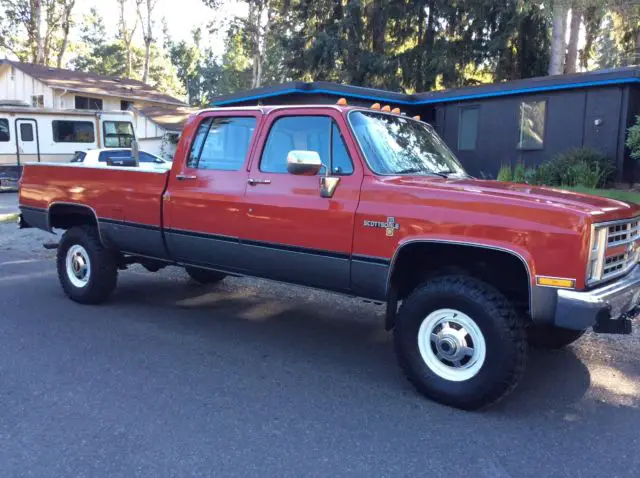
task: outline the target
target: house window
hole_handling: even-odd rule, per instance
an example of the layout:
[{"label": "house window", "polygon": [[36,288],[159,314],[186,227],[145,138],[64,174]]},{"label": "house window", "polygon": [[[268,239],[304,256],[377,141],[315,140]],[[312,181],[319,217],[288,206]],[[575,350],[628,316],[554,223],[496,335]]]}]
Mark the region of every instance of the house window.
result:
[{"label": "house window", "polygon": [[102,99],[93,98],[80,96],[75,96],[75,109],[84,110],[103,110],[103,103]]},{"label": "house window", "polygon": [[544,141],[546,114],[546,110],[547,100],[540,101],[521,101],[520,108],[519,137],[518,148],[522,150],[535,150],[544,148]]},{"label": "house window", "polygon": [[73,143],[93,143],[95,140],[94,126],[92,122],[86,121],[68,121],[54,120],[52,122],[53,138],[54,142]]},{"label": "house window", "polygon": [[16,69],[12,64],[10,72],[10,78],[11,80],[15,80]]},{"label": "house window", "polygon": [[121,100],[120,105],[120,110],[125,111],[129,110],[133,104],[133,102],[125,100]]},{"label": "house window", "polygon": [[31,98],[31,102],[33,107],[44,107],[44,95],[40,94],[42,95],[32,95]]},{"label": "house window", "polygon": [[105,121],[103,124],[104,146],[108,148],[118,148],[116,147],[130,148],[133,140],[135,139],[133,128],[131,122],[119,121]]},{"label": "house window", "polygon": [[10,136],[9,123],[7,119],[0,119],[0,142],[9,142],[10,140]]},{"label": "house window", "polygon": [[478,132],[479,118],[479,113],[480,109],[477,107],[468,107],[460,109],[460,118],[458,134],[458,150],[463,151],[472,151],[476,149]]}]

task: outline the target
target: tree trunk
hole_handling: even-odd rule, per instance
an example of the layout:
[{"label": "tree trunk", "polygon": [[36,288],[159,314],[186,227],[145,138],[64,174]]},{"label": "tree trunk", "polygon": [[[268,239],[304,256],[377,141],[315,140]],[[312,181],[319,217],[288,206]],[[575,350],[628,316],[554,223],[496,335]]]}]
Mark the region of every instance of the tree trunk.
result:
[{"label": "tree trunk", "polygon": [[146,0],[146,9],[147,11],[146,26],[145,30],[145,23],[140,6],[142,2],[138,0],[137,5],[137,9],[141,24],[145,47],[145,55],[142,82],[147,83],[149,78],[151,47],[153,40],[152,30],[153,26],[152,15],[155,4],[155,0]]},{"label": "tree trunk", "polygon": [[70,29],[72,11],[75,5],[75,0],[68,0],[64,8],[62,25],[63,33],[63,38],[61,47],[58,53],[57,62],[57,67],[61,69],[64,55],[67,49]]},{"label": "tree trunk", "polygon": [[380,54],[384,54],[386,41],[385,37],[387,24],[387,12],[385,6],[389,1],[384,0],[374,0],[371,6],[370,27],[372,38],[372,48],[374,53]]},{"label": "tree trunk", "polygon": [[637,65],[640,63],[640,28],[636,27],[635,35],[635,39],[634,54],[633,58],[629,60],[627,65],[624,66]]},{"label": "tree trunk", "polygon": [[42,35],[42,4],[41,0],[32,0],[32,15],[33,33],[35,45],[34,63],[43,65],[45,62],[44,39]]},{"label": "tree trunk", "polygon": [[564,0],[555,0],[553,4],[553,18],[552,31],[551,58],[549,68],[549,75],[558,75],[563,73],[563,69],[566,49],[565,40],[566,24],[568,8]]},{"label": "tree trunk", "polygon": [[582,21],[582,10],[574,4],[571,13],[571,20],[570,25],[569,40],[564,71],[566,73],[575,73],[577,69],[578,46],[580,25]]},{"label": "tree trunk", "polygon": [[597,37],[600,31],[600,26],[602,21],[603,15],[602,11],[597,6],[592,6],[587,8],[584,15],[585,31],[585,42],[580,54],[580,65],[582,69],[587,69],[589,60],[591,57],[593,44]]}]

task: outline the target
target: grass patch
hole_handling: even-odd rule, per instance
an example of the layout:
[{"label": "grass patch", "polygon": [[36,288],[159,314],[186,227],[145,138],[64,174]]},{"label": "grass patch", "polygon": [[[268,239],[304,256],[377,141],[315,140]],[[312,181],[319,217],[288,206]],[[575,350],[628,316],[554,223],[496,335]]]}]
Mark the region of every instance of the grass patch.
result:
[{"label": "grass patch", "polygon": [[588,194],[620,200],[628,202],[631,202],[640,204],[640,192],[616,189],[601,189],[582,187],[584,186],[566,187],[564,186],[559,189],[563,189],[580,193]]},{"label": "grass patch", "polygon": [[15,222],[18,218],[19,214],[17,213],[11,213],[7,214],[0,214],[0,223],[6,223]]}]

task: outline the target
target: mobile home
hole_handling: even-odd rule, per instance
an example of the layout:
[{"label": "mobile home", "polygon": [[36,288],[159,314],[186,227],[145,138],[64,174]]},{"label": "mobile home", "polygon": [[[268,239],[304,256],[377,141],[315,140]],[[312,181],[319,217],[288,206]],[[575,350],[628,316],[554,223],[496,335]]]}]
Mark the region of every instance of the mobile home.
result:
[{"label": "mobile home", "polygon": [[69,162],[75,152],[98,148],[117,148],[130,147],[135,136],[133,124],[133,114],[128,111],[57,110],[22,106],[0,106],[0,180],[18,180],[22,164],[34,162]]}]

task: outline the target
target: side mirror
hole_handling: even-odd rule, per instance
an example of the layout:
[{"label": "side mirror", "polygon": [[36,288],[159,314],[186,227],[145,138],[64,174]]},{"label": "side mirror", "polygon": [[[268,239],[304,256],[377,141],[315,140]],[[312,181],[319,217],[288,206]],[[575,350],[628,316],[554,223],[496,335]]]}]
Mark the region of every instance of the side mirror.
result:
[{"label": "side mirror", "polygon": [[312,176],[317,175],[323,166],[319,155],[316,151],[300,150],[291,150],[287,156],[287,169],[290,174]]}]

